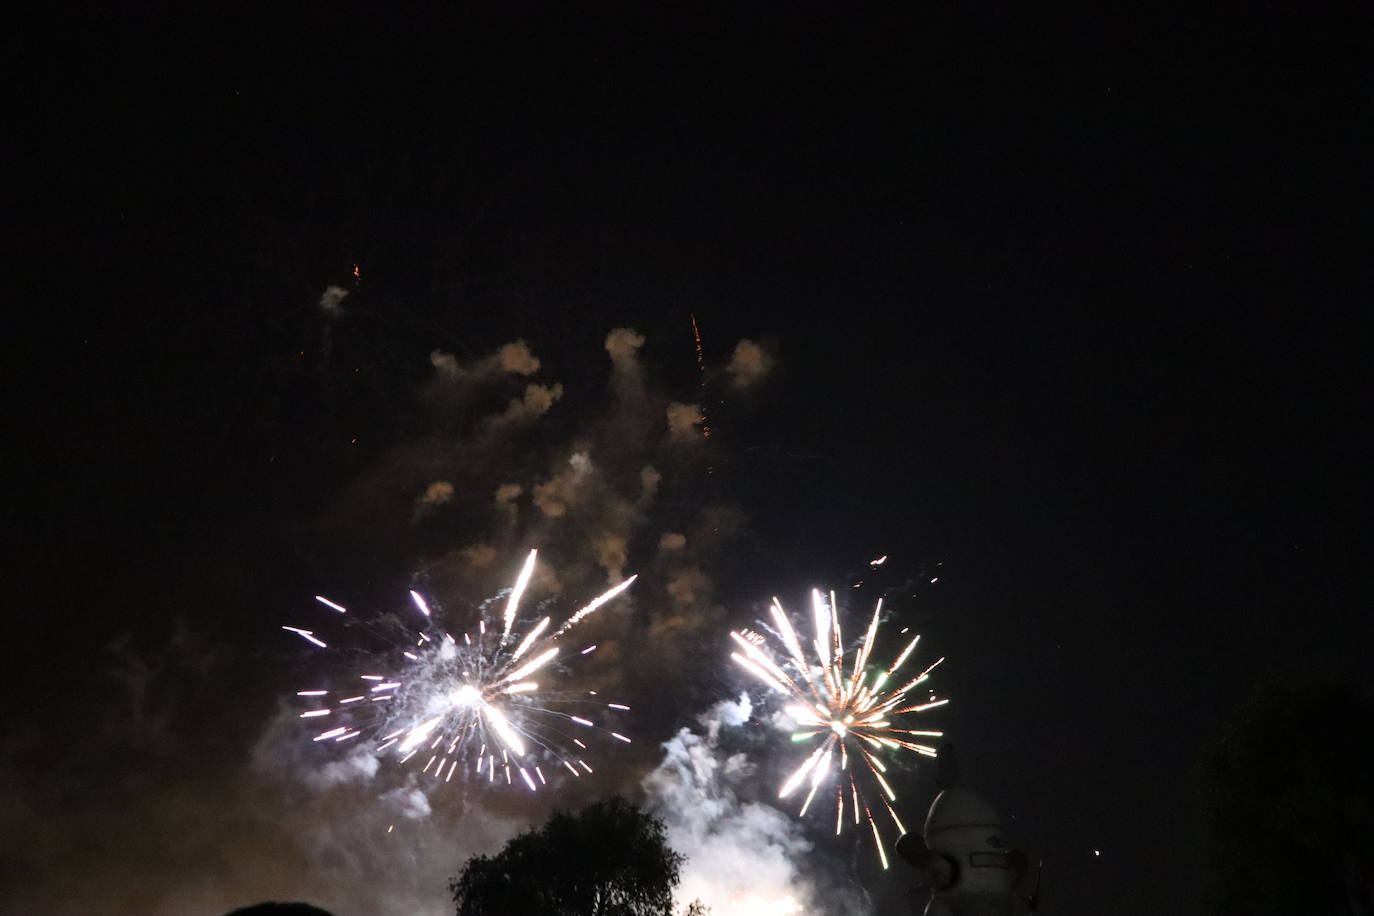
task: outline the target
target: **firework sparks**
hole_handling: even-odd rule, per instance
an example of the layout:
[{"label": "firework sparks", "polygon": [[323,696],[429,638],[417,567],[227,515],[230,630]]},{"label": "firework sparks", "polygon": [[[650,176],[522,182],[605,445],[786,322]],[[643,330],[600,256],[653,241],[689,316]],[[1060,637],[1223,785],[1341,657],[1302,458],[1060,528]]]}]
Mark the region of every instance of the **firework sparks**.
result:
[{"label": "firework sparks", "polygon": [[[701,392],[705,394],[705,382],[704,349],[700,330],[694,313],[689,313],[695,346],[696,361],[698,366]],[[702,434],[704,438],[709,438],[711,434],[711,427],[704,408],[702,408]]]},{"label": "firework sparks", "polygon": [[[375,753],[395,756],[402,764],[414,760],[422,773],[447,783],[459,769],[490,783],[500,782],[534,791],[547,783],[541,764],[562,765],[577,776],[593,770],[582,758],[587,745],[570,734],[573,729],[603,732],[609,741],[630,742],[626,736],[569,711],[567,698],[541,686],[560,654],[584,655],[592,649],[573,646],[567,654],[557,642],[580,621],[624,592],[635,579],[626,580],[584,606],[549,636],[552,618],[545,616],[521,634],[517,628],[519,605],[534,571],[536,552],[531,550],[499,616],[488,613],[497,600],[488,601],[479,610],[476,628],[457,639],[442,627],[442,607],[433,607],[417,590],[409,593],[420,625],[396,646],[367,658],[365,673],[352,676],[336,689],[307,689],[295,694],[312,707],[297,713],[301,719],[319,719],[330,727],[312,736],[312,742],[341,741],[372,734]],[[281,628],[322,648],[327,645],[310,629],[286,625]],[[577,709],[629,710],[628,705],[583,699]],[[316,601],[338,614],[346,613],[343,607],[318,595]]]},{"label": "firework sparks", "polygon": [[[869,663],[881,619],[882,601],[878,601],[862,642],[846,654],[834,592],[827,597],[813,589],[812,604],[814,661],[809,660],[785,610],[775,597],[770,611],[774,628],[787,656],[780,665],[763,647],[764,638],[747,630],[730,633],[739,651],[730,656],[740,666],[790,701],[784,710],[797,724],[791,740],[812,747],[804,761],[782,783],[778,798],[789,798],[806,791],[799,811],[804,815],[815,799],[833,792],[836,833],[866,820],[876,842],[881,863],[887,869],[883,838],[860,783],[873,782],[882,790],[876,796],[900,834],[908,832],[891,804],[897,799],[887,777],[883,754],[903,751],[933,758],[938,750],[921,739],[940,738],[943,732],[910,728],[901,718],[945,705],[950,701],[927,694],[920,698],[912,693],[926,683],[942,658],[905,682],[898,673],[916,649],[920,636],[911,637],[890,667],[874,668]],[[886,684],[895,678],[902,685],[889,689]]]}]

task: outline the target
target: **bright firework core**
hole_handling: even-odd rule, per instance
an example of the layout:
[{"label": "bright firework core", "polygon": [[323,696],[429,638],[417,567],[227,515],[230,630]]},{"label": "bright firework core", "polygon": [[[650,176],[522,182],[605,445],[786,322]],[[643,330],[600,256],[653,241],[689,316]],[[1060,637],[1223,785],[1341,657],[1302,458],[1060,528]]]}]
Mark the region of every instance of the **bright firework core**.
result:
[{"label": "bright firework core", "polygon": [[934,758],[937,748],[913,739],[941,737],[944,732],[909,728],[898,717],[922,713],[950,702],[930,694],[925,701],[911,695],[944,659],[938,660],[894,690],[883,689],[913,653],[920,638],[915,635],[888,668],[870,668],[869,661],[879,627],[882,603],[878,602],[864,639],[847,659],[834,594],[827,599],[817,590],[812,590],[815,661],[809,659],[787,615],[775,597],[771,610],[773,626],[788,655],[782,665],[759,646],[764,639],[748,631],[730,634],[742,652],[733,653],[731,658],[775,691],[787,695],[792,702],[784,710],[798,724],[791,740],[813,745],[810,755],[782,784],[778,797],[786,798],[807,783],[810,787],[800,808],[803,816],[821,790],[834,793],[837,835],[850,819],[857,826],[866,818],[875,840],[883,867],[888,865],[882,837],[860,785],[870,779],[881,788],[880,800],[901,835],[908,832],[891,804],[897,797],[887,779],[883,753],[906,751]]},{"label": "bright firework core", "polygon": [[[552,618],[544,617],[522,634],[515,633],[520,601],[534,570],[536,551],[531,551],[498,619],[487,616],[484,605],[474,629],[456,639],[435,617],[440,616],[418,592],[409,592],[421,626],[405,644],[366,658],[369,672],[391,669],[392,674],[362,673],[347,679],[350,685],[336,690],[299,690],[296,695],[325,706],[301,712],[301,718],[322,718],[332,727],[314,736],[313,741],[343,742],[363,736],[376,741],[375,752],[395,755],[403,765],[413,759],[423,772],[447,783],[459,770],[485,782],[513,785],[520,781],[532,791],[547,783],[544,766],[563,767],[577,776],[594,771],[583,757],[588,746],[573,733],[603,734],[624,743],[631,740],[584,717],[595,709],[629,710],[628,706],[577,693],[575,700],[541,691],[539,682],[526,679],[538,671],[546,678],[565,647],[557,643],[575,624],[626,590],[636,577],[624,581],[576,612],[557,630],[547,635]],[[327,647],[310,629],[283,627],[316,646]],[[343,607],[318,596],[318,602],[338,613],[347,613]],[[593,649],[574,646],[565,655],[585,655]],[[569,705],[585,715],[572,715]]]},{"label": "bright firework core", "polygon": [[482,701],[481,692],[470,684],[465,684],[451,693],[450,698],[455,706],[472,706]]}]

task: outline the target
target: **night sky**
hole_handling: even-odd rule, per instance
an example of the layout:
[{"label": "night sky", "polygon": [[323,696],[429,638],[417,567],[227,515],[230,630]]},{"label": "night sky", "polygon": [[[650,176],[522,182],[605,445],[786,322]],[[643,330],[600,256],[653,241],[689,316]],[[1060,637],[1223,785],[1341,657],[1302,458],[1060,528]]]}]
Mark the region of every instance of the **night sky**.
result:
[{"label": "night sky", "polygon": [[[282,761],[278,714],[316,660],[278,626],[312,617],[312,594],[344,595],[353,607],[394,608],[418,584],[457,607],[505,588],[525,549],[537,545],[573,601],[605,587],[604,538],[619,534],[645,585],[604,631],[618,649],[587,676],[635,696],[634,744],[592,784],[528,804],[436,792],[424,843],[453,843],[437,885],[406,890],[443,912],[443,876],[558,805],[637,788],[676,732],[751,684],[727,663],[729,629],[752,626],[771,595],[799,608],[813,585],[852,595],[853,631],[880,593],[935,657],[962,778],[997,804],[1013,841],[1044,861],[1047,914],[1204,912],[1202,759],[1260,687],[1342,680],[1373,690],[1369,505],[1371,301],[1369,14],[1355,5],[1099,5],[1087,10],[977,4],[611,4],[346,9],[322,3],[273,10],[161,4],[61,12],[10,37],[7,419],[7,706],[0,749],[0,912],[216,914],[269,897],[312,899],[348,916],[347,894],[323,899],[319,874],[349,872],[320,836],[297,849],[236,799],[273,797],[285,834],[338,818],[326,788],[291,781],[323,760]],[[869,913],[904,913],[909,873],[873,869],[870,849],[803,821],[815,868]],[[588,453],[601,487],[565,517],[551,517],[531,496]],[[789,750],[756,722],[731,738],[759,767],[756,792],[766,800]],[[537,376],[476,381],[483,359],[519,339],[541,363]],[[529,381],[562,388],[533,418],[495,421]],[[919,824],[935,788],[928,768],[902,774],[905,820]],[[670,401],[701,406],[711,435],[671,436],[662,414]],[[616,328],[643,335],[634,370],[614,367],[605,343]],[[758,344],[768,364],[747,378],[728,368],[741,339]],[[623,496],[644,464],[663,474],[655,499]],[[518,511],[492,506],[493,486],[523,482]],[[497,551],[485,571],[458,560],[475,543]],[[684,532],[689,555],[666,560],[661,534]],[[451,503],[424,504],[428,484],[454,481]],[[1323,735],[1278,734],[1274,753]],[[463,365],[466,381],[445,388],[444,365]],[[254,878],[271,858],[299,870]]]}]

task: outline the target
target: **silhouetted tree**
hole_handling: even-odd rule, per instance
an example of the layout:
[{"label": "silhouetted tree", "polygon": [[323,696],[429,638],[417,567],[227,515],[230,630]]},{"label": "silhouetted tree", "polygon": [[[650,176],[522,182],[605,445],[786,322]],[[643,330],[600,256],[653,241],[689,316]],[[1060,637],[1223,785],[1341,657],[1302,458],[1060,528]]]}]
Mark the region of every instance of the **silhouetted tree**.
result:
[{"label": "silhouetted tree", "polygon": [[1216,885],[1213,910],[1222,916],[1374,916],[1374,702],[1345,686],[1330,685],[1296,689],[1270,688],[1241,717],[1207,762],[1209,833]]},{"label": "silhouetted tree", "polygon": [[663,822],[623,799],[614,798],[591,805],[574,814],[556,812],[542,827],[514,838],[496,855],[471,858],[450,885],[459,916],[671,916],[673,893],[684,857],[667,846]]}]

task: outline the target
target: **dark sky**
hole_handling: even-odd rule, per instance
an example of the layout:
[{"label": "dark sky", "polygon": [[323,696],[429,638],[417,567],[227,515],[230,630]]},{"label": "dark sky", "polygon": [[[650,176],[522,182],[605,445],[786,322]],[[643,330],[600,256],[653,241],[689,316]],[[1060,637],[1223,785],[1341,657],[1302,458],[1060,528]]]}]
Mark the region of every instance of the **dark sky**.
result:
[{"label": "dark sky", "polygon": [[[1046,861],[1047,913],[1202,913],[1200,759],[1259,686],[1345,679],[1370,690],[1369,450],[1371,317],[1368,14],[1351,5],[1097,5],[1088,10],[985,4],[595,4],[344,10],[324,3],[270,11],[154,4],[74,12],[10,38],[11,223],[7,381],[10,474],[7,670],[29,688],[6,717],[3,764],[9,789],[44,803],[50,838],[25,856],[6,844],[0,897],[33,905],[27,881],[74,867],[47,852],[77,847],[98,874],[134,874],[138,852],[66,841],[90,830],[90,798],[115,791],[134,825],[192,760],[243,768],[277,698],[296,686],[280,669],[276,625],[326,582],[383,601],[479,524],[424,521],[380,497],[400,456],[455,432],[425,398],[436,348],[469,363],[520,337],[568,391],[544,435],[572,442],[607,384],[606,333],[627,326],[647,336],[643,359],[666,398],[702,402],[713,424],[712,451],[683,465],[679,506],[714,500],[739,512],[739,539],[708,572],[724,614],[691,659],[724,669],[726,633],[769,596],[846,583],[875,555],[892,555],[891,582],[938,654],[963,773],[1008,815],[1010,836]],[[741,685],[723,671],[656,698],[638,728],[657,742]],[[174,695],[152,749],[107,738],[131,725],[129,658],[157,670],[139,683]],[[741,337],[762,342],[777,364],[759,391],[732,395],[720,370]],[[879,912],[902,912],[902,868],[864,875]],[[316,305],[327,284],[349,288],[344,318],[333,320]],[[907,821],[918,822],[932,786],[913,777]],[[700,383],[690,317],[696,316],[712,377]],[[1274,735],[1275,753],[1322,735]]]}]

